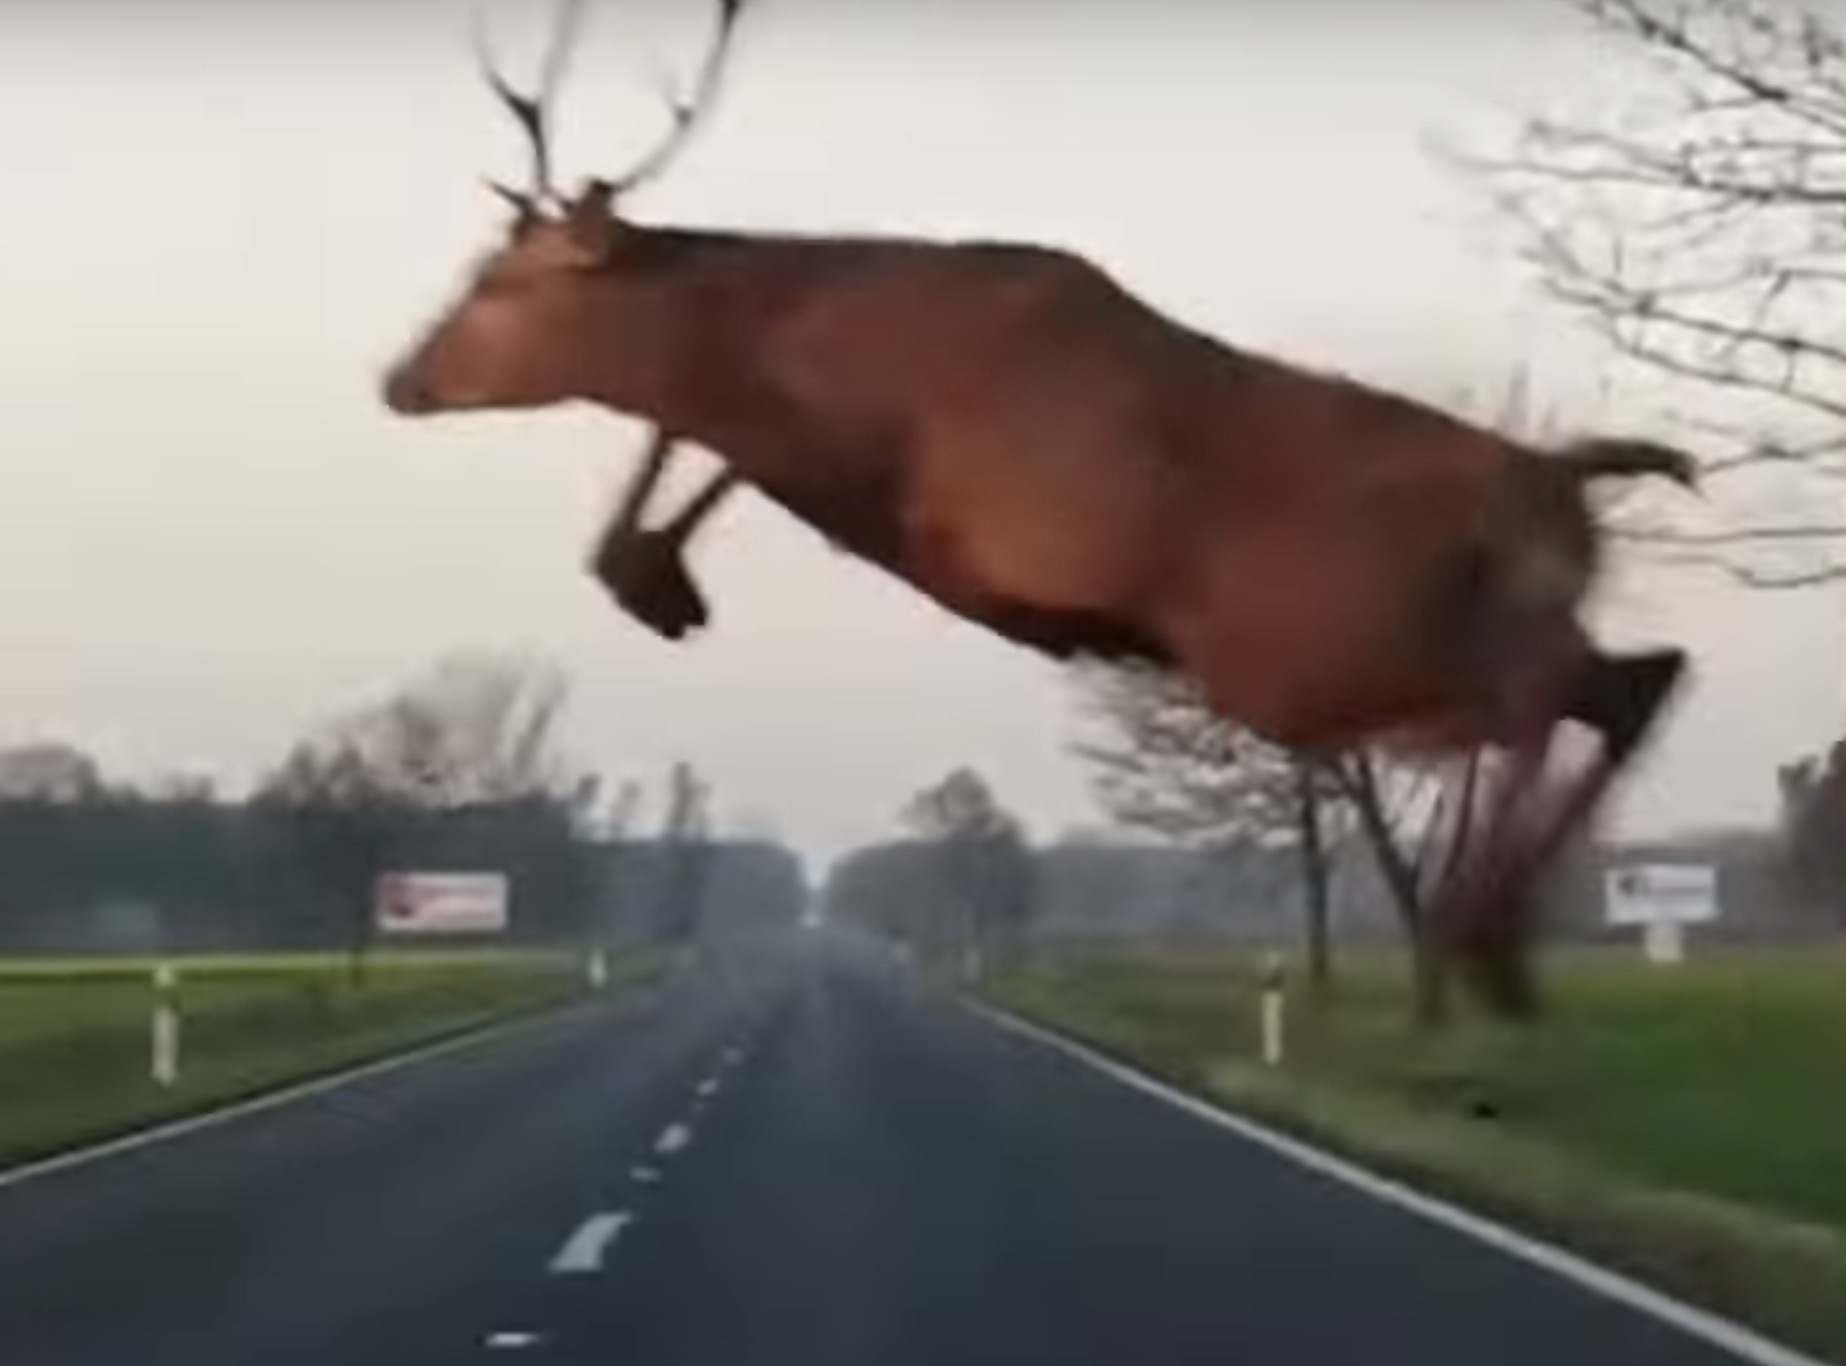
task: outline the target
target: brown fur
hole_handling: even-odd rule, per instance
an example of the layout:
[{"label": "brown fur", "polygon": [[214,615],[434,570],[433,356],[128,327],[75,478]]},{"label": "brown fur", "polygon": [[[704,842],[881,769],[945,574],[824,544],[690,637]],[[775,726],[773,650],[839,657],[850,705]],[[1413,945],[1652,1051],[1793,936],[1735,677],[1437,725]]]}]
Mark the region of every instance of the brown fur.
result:
[{"label": "brown fur", "polygon": [[[592,183],[558,215],[527,213],[385,383],[386,400],[401,414],[540,407],[578,399],[639,418],[717,453],[735,474],[841,547],[907,581],[952,612],[1054,657],[1096,653],[1173,662],[1197,677],[1216,710],[1281,743],[1306,749],[1379,743],[1466,749],[1504,743],[1528,760],[1498,824],[1497,874],[1451,896],[1456,924],[1509,923],[1541,870],[1521,860],[1551,834],[1518,834],[1550,734],[1599,661],[1574,616],[1596,569],[1597,538],[1582,486],[1600,473],[1681,472],[1681,465],[1625,443],[1588,443],[1554,458],[1404,398],[1233,348],[1162,315],[1084,257],[1031,244],[697,232],[641,225],[613,211],[607,186]],[[1475,930],[1456,941],[1505,960],[1522,936]],[[1521,1008],[1515,989],[1495,986],[1495,969],[1477,975],[1502,1008]]]}]

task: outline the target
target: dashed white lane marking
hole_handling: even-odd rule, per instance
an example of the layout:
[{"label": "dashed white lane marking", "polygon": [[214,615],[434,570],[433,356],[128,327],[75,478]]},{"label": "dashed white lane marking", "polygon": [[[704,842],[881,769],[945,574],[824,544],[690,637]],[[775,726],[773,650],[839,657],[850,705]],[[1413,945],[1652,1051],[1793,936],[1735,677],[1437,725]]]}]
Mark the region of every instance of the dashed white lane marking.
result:
[{"label": "dashed white lane marking", "polygon": [[657,1183],[660,1179],[660,1172],[652,1166],[642,1165],[631,1169],[631,1179],[643,1185],[649,1185]]},{"label": "dashed white lane marking", "polygon": [[491,1349],[513,1349],[533,1347],[538,1345],[544,1340],[540,1334],[523,1331],[497,1331],[486,1336],[485,1345]]},{"label": "dashed white lane marking", "polygon": [[700,1083],[695,1092],[700,1099],[708,1099],[717,1093],[721,1084],[719,1077],[713,1076]]},{"label": "dashed white lane marking", "polygon": [[655,1144],[655,1152],[662,1155],[670,1155],[683,1149],[692,1141],[692,1130],[684,1123],[675,1123],[668,1126],[661,1134]]},{"label": "dashed white lane marking", "polygon": [[550,1264],[552,1274],[573,1274],[594,1273],[601,1270],[605,1253],[634,1217],[623,1211],[593,1213],[571,1234]]}]

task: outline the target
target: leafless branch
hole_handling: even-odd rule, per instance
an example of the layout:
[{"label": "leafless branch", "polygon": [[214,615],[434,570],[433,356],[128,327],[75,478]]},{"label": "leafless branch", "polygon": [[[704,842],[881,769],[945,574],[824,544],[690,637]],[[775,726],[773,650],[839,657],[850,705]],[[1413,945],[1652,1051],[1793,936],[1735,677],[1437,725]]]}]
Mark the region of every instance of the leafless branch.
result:
[{"label": "leafless branch", "polygon": [[1189,679],[1175,672],[1139,666],[1087,666],[1078,670],[1079,694],[1092,725],[1090,733],[1073,743],[1073,752],[1091,767],[1098,799],[1116,820],[1171,838],[1206,845],[1287,842],[1295,835],[1299,804],[1295,758],[1214,714]]},{"label": "leafless branch", "polygon": [[408,685],[331,723],[299,744],[266,786],[274,796],[296,800],[384,800],[433,809],[542,797],[564,800],[578,788],[582,775],[566,773],[557,752],[558,728],[568,688],[561,673],[516,656],[466,654],[451,656]]},{"label": "leafless branch", "polygon": [[1766,570],[1737,560],[1719,550],[1707,549],[1667,550],[1654,557],[1657,563],[1719,572],[1741,587],[1766,590],[1791,590],[1808,588],[1846,580],[1846,563],[1830,561],[1800,569]]},{"label": "leafless branch", "polygon": [[[1574,0],[1617,57],[1629,55],[1653,72],[1599,119],[1531,118],[1505,148],[1489,155],[1449,148],[1441,155],[1486,192],[1545,293],[1588,326],[1625,366],[1653,380],[1661,420],[1694,427],[1714,442],[1702,470],[1706,478],[1748,474],[1846,479],[1846,350],[1836,322],[1846,311],[1846,39],[1831,22],[1775,0]],[[1770,542],[1809,540],[1822,552],[1839,531],[1742,527],[1719,533],[1683,533],[1677,544],[1733,560]],[[1734,577],[1751,585],[1788,586],[1842,576],[1831,564],[1785,574],[1740,561]],[[1642,540],[1671,541],[1650,531]]]}]

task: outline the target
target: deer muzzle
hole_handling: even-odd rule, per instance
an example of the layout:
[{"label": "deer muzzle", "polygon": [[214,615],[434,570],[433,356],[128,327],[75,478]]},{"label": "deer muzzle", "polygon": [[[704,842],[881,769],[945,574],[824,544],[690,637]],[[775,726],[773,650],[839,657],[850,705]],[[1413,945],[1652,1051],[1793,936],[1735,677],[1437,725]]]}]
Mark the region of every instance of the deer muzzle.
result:
[{"label": "deer muzzle", "polygon": [[395,414],[402,416],[424,415],[434,412],[440,406],[435,395],[422,376],[420,367],[410,362],[395,365],[387,374],[382,385],[382,398],[387,408]]}]

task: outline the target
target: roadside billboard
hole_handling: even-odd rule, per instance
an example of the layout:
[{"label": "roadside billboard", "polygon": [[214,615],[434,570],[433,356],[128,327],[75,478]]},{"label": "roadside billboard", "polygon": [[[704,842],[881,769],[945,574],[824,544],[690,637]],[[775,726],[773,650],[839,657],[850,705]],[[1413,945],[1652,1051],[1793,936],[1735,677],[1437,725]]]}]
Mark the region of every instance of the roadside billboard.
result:
[{"label": "roadside billboard", "polygon": [[1709,864],[1683,863],[1645,863],[1609,869],[1605,876],[1605,915],[1611,926],[1641,926],[1644,953],[1650,962],[1670,965],[1684,960],[1687,925],[1709,922],[1719,917],[1719,896],[1716,869]]},{"label": "roadside billboard", "polygon": [[1605,902],[1607,921],[1612,925],[1645,925],[1660,921],[1676,921],[1682,924],[1706,922],[1717,918],[1719,912],[1716,870],[1708,864],[1684,863],[1642,863],[1611,869],[1606,873]]},{"label": "roadside billboard", "polygon": [[375,922],[380,933],[391,935],[474,935],[503,933],[508,925],[508,880],[504,874],[475,872],[394,871],[379,875],[374,888]]}]

